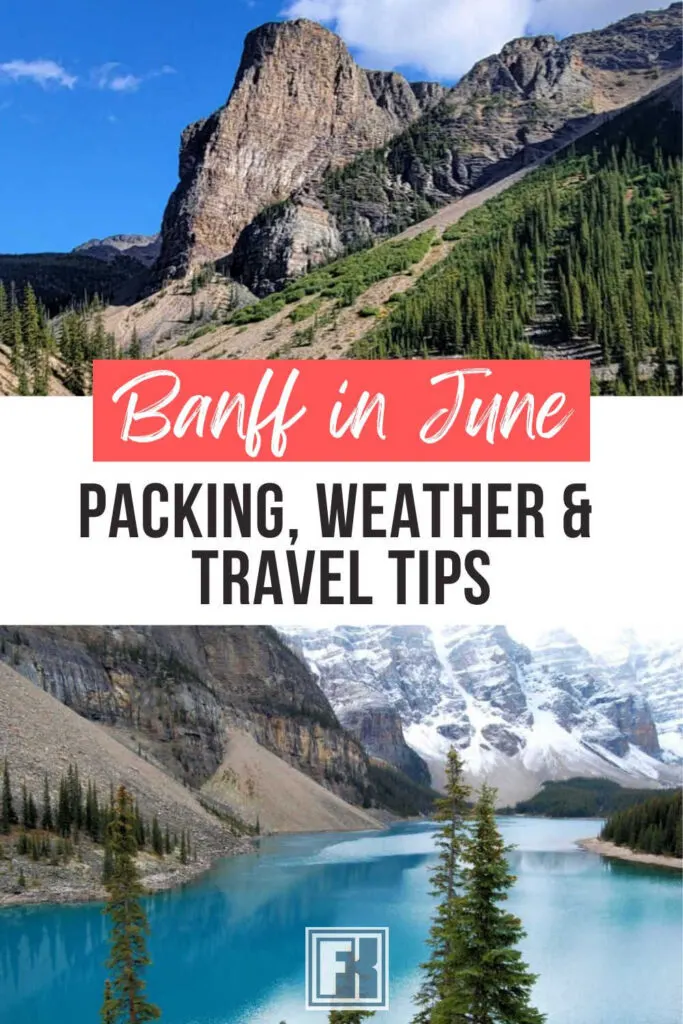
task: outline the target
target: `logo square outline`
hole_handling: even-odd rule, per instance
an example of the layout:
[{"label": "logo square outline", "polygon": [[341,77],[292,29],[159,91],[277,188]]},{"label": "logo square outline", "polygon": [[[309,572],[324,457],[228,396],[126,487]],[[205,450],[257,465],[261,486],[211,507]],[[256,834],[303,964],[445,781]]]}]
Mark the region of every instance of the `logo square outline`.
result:
[{"label": "logo square outline", "polygon": [[[389,927],[361,928],[342,927],[306,927],[305,970],[306,998],[306,1011],[335,1010],[363,1010],[385,1011],[389,1009]],[[379,957],[378,962],[378,995],[376,999],[360,998],[354,999],[320,994],[319,961],[320,946],[325,941],[339,940],[354,941],[354,947],[357,939],[375,937],[378,942]]]}]

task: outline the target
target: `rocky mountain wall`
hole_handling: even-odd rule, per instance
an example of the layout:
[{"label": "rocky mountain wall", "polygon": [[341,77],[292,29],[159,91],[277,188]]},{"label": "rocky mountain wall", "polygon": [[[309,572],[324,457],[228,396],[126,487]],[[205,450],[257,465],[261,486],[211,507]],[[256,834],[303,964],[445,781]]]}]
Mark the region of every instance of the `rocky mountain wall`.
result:
[{"label": "rocky mountain wall", "polygon": [[54,627],[26,628],[0,627],[0,659],[82,716],[117,730],[124,742],[151,755],[175,777],[198,789],[221,764],[231,728],[246,731],[270,751],[352,803],[366,800],[368,758],[359,743],[341,728],[332,708],[305,665],[270,628],[204,627]]}]

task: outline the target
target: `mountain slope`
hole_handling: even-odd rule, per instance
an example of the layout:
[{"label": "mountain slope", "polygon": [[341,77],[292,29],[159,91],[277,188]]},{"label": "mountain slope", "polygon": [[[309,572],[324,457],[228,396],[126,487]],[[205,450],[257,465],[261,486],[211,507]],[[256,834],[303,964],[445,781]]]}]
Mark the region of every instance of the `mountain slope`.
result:
[{"label": "mountain slope", "polygon": [[363,749],[342,730],[328,702],[302,662],[292,654],[273,631],[267,628],[153,627],[57,627],[23,628],[0,627],[0,658],[85,717],[121,729],[125,742],[138,743],[177,778],[196,788],[212,776],[222,761],[226,738],[232,728],[246,729],[265,747],[347,799],[362,803],[367,783],[367,763]]},{"label": "mountain slope", "polygon": [[313,832],[376,828],[378,823],[371,813],[352,806],[279,758],[261,745],[249,734],[236,731],[229,734],[223,759],[217,771],[202,787],[203,793],[233,808],[242,819],[252,824],[258,823],[261,830],[280,832],[308,831]]},{"label": "mountain slope", "polygon": [[610,778],[625,785],[656,785],[675,781],[681,772],[663,762],[657,731],[646,697],[639,683],[626,683],[617,671],[593,656],[562,630],[551,634],[533,650],[515,642],[503,627],[454,627],[437,631],[422,627],[347,628],[323,631],[289,630],[289,641],[306,656],[339,715],[365,707],[383,706],[399,712],[406,741],[429,764],[435,784],[441,783],[445,756],[452,743],[459,747],[471,779],[488,778],[500,788],[500,800],[506,804],[533,794],[544,780],[581,776]]},{"label": "mountain slope", "polygon": [[107,261],[93,258],[85,252],[77,250],[71,253],[48,253],[38,254],[0,255],[0,278],[8,292],[13,285],[20,296],[27,284],[31,284],[40,300],[52,315],[72,305],[80,305],[97,295],[105,302],[111,302],[120,295],[121,291],[131,287],[135,293],[146,272],[139,261],[124,253],[117,254]]},{"label": "mountain slope", "polygon": [[78,763],[81,779],[95,781],[101,795],[108,794],[111,785],[124,784],[138,801],[142,813],[149,819],[156,814],[162,822],[177,830],[190,828],[205,861],[220,852],[226,855],[241,848],[240,842],[216,816],[207,812],[193,793],[154,764],[132,751],[100,725],[85,719],[5,664],[0,664],[0,750],[7,759],[16,787],[25,782],[32,793],[42,794],[45,773],[55,785],[70,763]]},{"label": "mountain slope", "polygon": [[[282,779],[293,779],[292,771],[306,775],[312,784],[300,779],[297,784],[315,803],[326,821],[344,804],[395,811],[399,814],[415,813],[417,807],[392,794],[393,780],[383,780],[381,766],[373,766],[359,741],[341,727],[332,707],[303,661],[269,627],[0,627],[0,660],[87,719],[106,725],[122,744],[141,753],[177,780],[197,791],[209,782],[216,793],[216,778],[232,749],[245,750],[246,737],[263,749],[262,764],[275,764],[268,752],[281,764]],[[338,822],[366,819],[348,807]],[[279,791],[276,785],[269,797],[275,807]],[[336,798],[325,803],[320,788]],[[226,804],[225,811],[235,814],[234,806]],[[420,804],[426,794],[414,794]]]},{"label": "mountain slope", "polygon": [[233,276],[261,295],[281,281],[282,268],[287,269],[287,254],[298,249],[300,236],[305,237],[309,264],[328,259],[330,251],[353,248],[400,230],[474,188],[482,187],[557,149],[588,128],[595,116],[636,101],[680,71],[681,53],[680,3],[665,10],[635,15],[599,31],[573,36],[558,42],[551,35],[513,40],[498,54],[479,62],[439,103],[394,138],[388,145],[368,152],[343,168],[332,166],[323,178],[294,193],[290,200],[262,213],[241,235],[231,261]]},{"label": "mountain slope", "polygon": [[664,758],[675,762],[683,759],[683,642],[679,641],[658,644],[641,642],[632,630],[622,637],[617,646],[609,651],[605,656],[625,686],[636,686],[645,693],[655,721]]},{"label": "mountain slope", "polygon": [[319,358],[454,355],[498,357],[591,358],[596,385],[606,392],[677,393],[680,388],[680,308],[676,265],[680,260],[680,78],[602,124],[542,167],[526,169],[448,205],[430,219],[386,243],[313,271],[257,304],[205,323],[165,353],[176,358],[271,357]]},{"label": "mountain slope", "polygon": [[454,245],[449,257],[428,274],[356,352],[364,357],[461,354],[496,358],[522,354],[523,343],[538,357],[591,357],[598,378],[632,394],[648,387],[651,376],[659,393],[680,387],[680,276],[681,84],[680,78],[586,136],[500,198],[444,234]]},{"label": "mountain slope", "polygon": [[114,235],[101,239],[92,239],[74,248],[73,253],[81,253],[95,259],[110,263],[117,259],[121,254],[135,260],[146,267],[152,266],[158,258],[160,250],[160,239],[158,235],[151,236],[143,235]]}]

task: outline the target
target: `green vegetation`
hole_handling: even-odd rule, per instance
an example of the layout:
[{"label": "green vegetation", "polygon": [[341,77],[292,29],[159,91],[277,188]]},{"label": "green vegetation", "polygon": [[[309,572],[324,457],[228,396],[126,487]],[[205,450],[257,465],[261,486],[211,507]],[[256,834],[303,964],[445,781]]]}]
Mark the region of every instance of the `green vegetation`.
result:
[{"label": "green vegetation", "polygon": [[351,306],[373,284],[407,271],[426,256],[434,239],[434,231],[428,231],[412,239],[383,243],[331,263],[295,280],[282,291],[271,295],[257,303],[245,307],[232,315],[227,322],[232,325],[239,326],[263,321],[282,311],[288,305],[310,295],[311,300],[292,310],[288,317],[295,323],[314,315],[326,299],[333,300],[338,308]]},{"label": "green vegetation", "polygon": [[470,791],[463,781],[460,757],[453,747],[449,753],[447,762],[445,795],[436,802],[435,819],[441,823],[436,840],[438,863],[431,876],[432,894],[439,900],[434,914],[428,944],[431,951],[430,958],[422,967],[425,976],[415,1001],[419,1009],[413,1024],[437,1024],[448,1019],[454,1008],[450,1005],[453,999],[452,982],[456,965],[463,952],[459,921],[464,851],[467,839],[466,824],[469,813],[468,802]]},{"label": "green vegetation", "polygon": [[[430,216],[443,202],[455,197],[436,193],[431,185],[431,176],[424,171],[442,163],[450,163],[455,146],[453,116],[447,105],[442,103],[422,117],[384,147],[362,154],[348,166],[327,172],[322,184],[322,197],[326,207],[336,218],[343,237],[354,239],[356,244],[367,242],[369,233],[367,218],[377,212],[372,228],[375,234],[397,234],[409,226]],[[449,175],[445,173],[439,177],[445,180]]]},{"label": "green vegetation", "polygon": [[143,891],[136,866],[137,847],[135,814],[133,800],[122,785],[117,791],[108,828],[108,842],[112,858],[111,874],[107,882],[109,897],[105,909],[110,925],[110,955],[106,964],[112,976],[106,981],[101,1016],[103,1024],[139,1024],[158,1019],[161,1015],[160,1009],[146,999],[143,973],[151,962],[147,953],[148,921],[142,902]]},{"label": "green vegetation", "polygon": [[318,312],[323,300],[319,297],[308,302],[298,305],[289,315],[289,319],[294,323],[298,323],[312,316]]},{"label": "green vegetation", "polygon": [[26,255],[0,255],[0,278],[9,292],[12,285],[21,297],[30,282],[41,304],[45,306],[50,316],[56,316],[69,308],[88,306],[96,294],[105,302],[111,301],[121,287],[139,277],[144,272],[141,264],[129,256],[121,255],[108,263],[84,254],[73,253],[63,254],[46,253]]},{"label": "green vegetation", "polygon": [[[111,792],[106,802],[102,800],[95,782],[82,783],[77,763],[70,764],[59,780],[54,800],[48,776],[44,777],[42,799],[40,806],[26,784],[22,786],[20,812],[14,798],[8,762],[5,761],[0,792],[0,836],[13,837],[16,832],[16,853],[21,856],[30,856],[33,861],[47,860],[52,865],[68,862],[78,850],[83,838],[104,847],[103,878],[106,883],[112,868],[112,852],[108,845],[108,835],[114,812],[113,799]],[[163,832],[156,815],[150,822],[141,815],[138,805],[133,803],[132,811],[136,850],[148,850],[160,858],[179,852],[180,863],[187,863],[193,853],[190,834],[182,830],[180,838],[166,826]]]},{"label": "green vegetation", "polygon": [[516,879],[509,872],[506,857],[508,851],[498,830],[495,818],[495,790],[484,784],[474,809],[472,825],[468,823],[469,787],[464,783],[462,762],[454,748],[450,750],[447,763],[445,795],[437,803],[436,817],[441,824],[437,835],[438,863],[432,875],[433,893],[438,900],[429,940],[431,957],[423,967],[425,978],[416,999],[419,1008],[413,1022],[418,1024],[541,1024],[545,1018],[529,1002],[536,977],[530,972],[517,947],[525,935],[520,920],[502,908]]},{"label": "green vegetation", "polygon": [[541,791],[528,800],[522,801],[499,812],[556,818],[587,817],[604,817],[611,813],[625,809],[652,796],[652,790],[622,788],[618,783],[605,779],[582,778],[578,777],[563,781],[549,781],[544,783]]},{"label": "green vegetation", "polygon": [[600,838],[639,852],[682,858],[683,854],[682,821],[682,792],[680,789],[663,795],[654,796],[625,810],[618,811],[609,817],[600,834]]},{"label": "green vegetation", "polygon": [[[537,345],[570,344],[599,351],[599,363],[616,369],[616,380],[604,383],[604,392],[622,394],[668,394],[681,392],[681,317],[680,294],[683,213],[680,156],[649,140],[610,139],[586,153],[571,151],[466,216],[443,235],[455,245],[449,256],[429,272],[394,306],[388,319],[355,345],[353,355],[364,358],[470,356],[476,358],[531,358],[540,354]],[[641,371],[644,364],[654,366],[654,374]]]},{"label": "green vegetation", "polygon": [[399,770],[388,765],[371,760],[368,768],[369,788],[364,797],[364,806],[368,808],[375,806],[386,808],[403,817],[431,814],[437,794],[427,786],[414,782]]},{"label": "green vegetation", "polygon": [[362,1022],[375,1016],[374,1012],[361,1010],[355,1011],[339,1011],[331,1010],[328,1020],[330,1024],[362,1024]]},{"label": "green vegetation", "polygon": [[101,303],[96,298],[83,310],[70,309],[56,320],[50,321],[47,310],[38,300],[31,284],[26,284],[21,299],[13,286],[8,293],[0,280],[0,345],[9,350],[11,365],[17,379],[17,393],[21,395],[47,395],[53,360],[57,361],[60,374],[66,387],[75,395],[90,394],[93,358],[114,358],[118,355],[112,334],[105,333],[101,312]]}]

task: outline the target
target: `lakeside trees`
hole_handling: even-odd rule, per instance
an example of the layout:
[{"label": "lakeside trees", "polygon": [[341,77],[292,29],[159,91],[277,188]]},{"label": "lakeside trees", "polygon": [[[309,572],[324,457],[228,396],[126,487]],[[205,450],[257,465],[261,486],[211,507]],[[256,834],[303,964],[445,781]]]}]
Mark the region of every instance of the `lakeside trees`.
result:
[{"label": "lakeside trees", "polygon": [[[105,883],[110,880],[114,862],[109,843],[109,827],[114,815],[114,793],[110,792],[106,801],[101,798],[96,782],[89,780],[84,784],[77,763],[70,763],[58,781],[55,801],[48,774],[44,775],[42,797],[40,804],[26,783],[22,783],[20,805],[16,804],[8,761],[5,759],[0,786],[0,836],[10,837],[19,830],[16,840],[16,851],[19,856],[28,856],[35,861],[45,860],[54,866],[70,860],[84,838],[104,849],[102,876]],[[156,815],[149,821],[143,816],[137,803],[133,801],[133,824],[137,850],[149,850],[160,859],[175,853],[183,866],[196,854],[189,831],[181,830],[180,837],[166,825],[163,831]]]},{"label": "lakeside trees", "polygon": [[600,838],[636,851],[658,855],[665,855],[679,858],[683,857],[682,814],[682,790],[678,790],[652,797],[627,809],[619,811],[609,817],[600,834]]},{"label": "lakeside trees", "polygon": [[467,801],[471,792],[464,782],[462,762],[453,748],[449,753],[446,774],[446,795],[437,805],[439,861],[432,877],[433,891],[439,900],[434,916],[430,937],[431,957],[423,967],[426,977],[416,999],[419,1009],[413,1024],[542,1024],[545,1017],[529,1003],[535,979],[516,947],[524,935],[521,921],[501,907],[516,879],[509,872],[506,857],[508,852],[495,822],[495,790],[484,784],[474,810],[472,825],[467,824]]},{"label": "lakeside trees", "polygon": [[[461,913],[465,958],[459,972],[459,979],[466,998],[460,1000],[466,1015],[462,1019],[475,1024],[541,1024],[546,1018],[530,1004],[531,992],[537,977],[530,972],[516,945],[526,936],[521,921],[501,906],[517,879],[509,872],[506,855],[511,850],[504,843],[495,820],[495,790],[484,784],[475,809],[473,831],[467,842]],[[456,988],[458,979],[457,973],[453,981]]]},{"label": "lakeside trees", "polygon": [[435,912],[428,942],[431,952],[430,959],[421,966],[426,976],[415,1000],[420,1009],[414,1020],[414,1024],[446,1024],[454,1008],[454,977],[463,958],[462,937],[459,926],[464,850],[466,842],[466,818],[468,813],[467,800],[471,792],[463,781],[462,761],[453,747],[449,752],[446,767],[445,796],[436,802],[435,819],[441,823],[437,836],[438,862],[431,878],[433,895],[439,900]]},{"label": "lakeside trees", "polygon": [[144,971],[151,963],[147,950],[149,925],[142,901],[143,890],[141,886],[135,861],[137,852],[135,807],[130,795],[122,785],[117,792],[107,836],[113,860],[111,875],[107,882],[109,897],[104,911],[109,919],[111,951],[107,964],[112,976],[106,981],[101,1016],[102,1024],[139,1024],[158,1019],[161,1015],[159,1008],[148,1001],[145,994]]},{"label": "lakeside trees", "polygon": [[605,817],[617,811],[623,810],[652,796],[652,790],[626,788],[611,780],[606,779],[577,777],[566,780],[544,782],[540,791],[527,800],[519,801],[515,806],[499,809],[498,814],[515,814],[556,818],[589,817],[598,818]]},{"label": "lakeside trees", "polygon": [[329,1024],[362,1024],[362,1022],[375,1016],[375,1013],[370,1011],[338,1011],[332,1010],[329,1016]]}]

